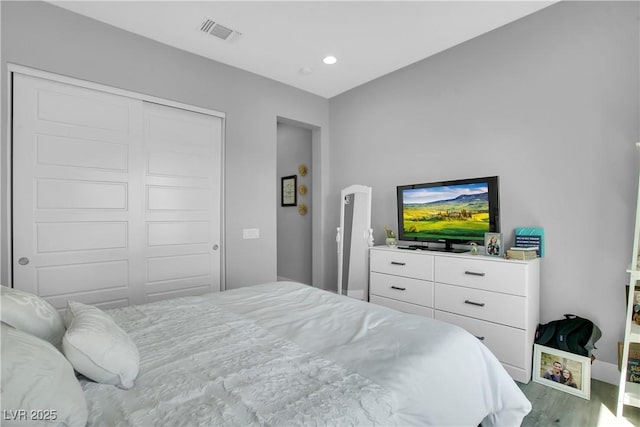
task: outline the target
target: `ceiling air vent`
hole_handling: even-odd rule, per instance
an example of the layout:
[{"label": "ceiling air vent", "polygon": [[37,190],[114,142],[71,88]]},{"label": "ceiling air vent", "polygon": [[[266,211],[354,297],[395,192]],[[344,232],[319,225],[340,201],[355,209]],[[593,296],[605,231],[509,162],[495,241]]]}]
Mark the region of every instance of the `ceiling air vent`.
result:
[{"label": "ceiling air vent", "polygon": [[229,41],[242,33],[236,31],[218,23],[211,19],[205,18],[200,26],[200,31],[201,31],[210,35],[218,38],[222,40]]}]

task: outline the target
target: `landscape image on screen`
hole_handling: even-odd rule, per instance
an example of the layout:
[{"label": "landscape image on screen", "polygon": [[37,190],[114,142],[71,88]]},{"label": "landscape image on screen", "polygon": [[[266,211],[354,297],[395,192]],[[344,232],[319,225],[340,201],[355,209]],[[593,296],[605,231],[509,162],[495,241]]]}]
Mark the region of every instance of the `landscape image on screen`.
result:
[{"label": "landscape image on screen", "polygon": [[453,239],[458,240],[462,239],[477,240],[484,236],[485,232],[490,231],[488,189],[488,183],[469,184],[405,189],[402,194],[403,202],[403,222],[404,236],[408,238]]}]

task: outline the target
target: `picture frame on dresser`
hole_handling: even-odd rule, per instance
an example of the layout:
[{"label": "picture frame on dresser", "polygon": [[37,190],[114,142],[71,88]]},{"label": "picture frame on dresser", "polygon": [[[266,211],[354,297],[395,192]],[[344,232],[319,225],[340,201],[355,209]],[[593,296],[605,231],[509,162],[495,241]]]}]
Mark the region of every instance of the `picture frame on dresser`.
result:
[{"label": "picture frame on dresser", "polygon": [[504,248],[502,236],[502,233],[490,233],[488,232],[484,234],[484,239],[485,255],[492,256],[496,256],[500,257],[504,256]]},{"label": "picture frame on dresser", "polygon": [[534,344],[534,358],[533,381],[558,390],[590,400],[591,366],[591,358],[548,347],[538,344]]}]

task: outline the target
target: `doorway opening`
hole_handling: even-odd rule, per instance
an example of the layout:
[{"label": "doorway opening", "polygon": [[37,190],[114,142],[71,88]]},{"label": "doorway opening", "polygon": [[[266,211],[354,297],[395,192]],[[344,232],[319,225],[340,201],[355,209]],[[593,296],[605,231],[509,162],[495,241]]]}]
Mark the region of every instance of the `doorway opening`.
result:
[{"label": "doorway opening", "polygon": [[[290,280],[313,285],[313,220],[312,216],[313,186],[313,161],[312,154],[313,129],[294,122],[279,119],[277,123],[277,185],[278,191],[277,214],[277,274],[278,280]],[[283,203],[282,178],[296,176],[295,203]]]}]

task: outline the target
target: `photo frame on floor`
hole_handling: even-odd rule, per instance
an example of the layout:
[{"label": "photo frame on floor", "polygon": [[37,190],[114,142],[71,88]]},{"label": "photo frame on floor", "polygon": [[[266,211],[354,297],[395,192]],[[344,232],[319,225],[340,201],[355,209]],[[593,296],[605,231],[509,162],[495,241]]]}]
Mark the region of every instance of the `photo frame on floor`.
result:
[{"label": "photo frame on floor", "polygon": [[571,394],[590,400],[591,370],[591,358],[536,344],[534,346],[534,358],[533,381],[565,392]]}]

